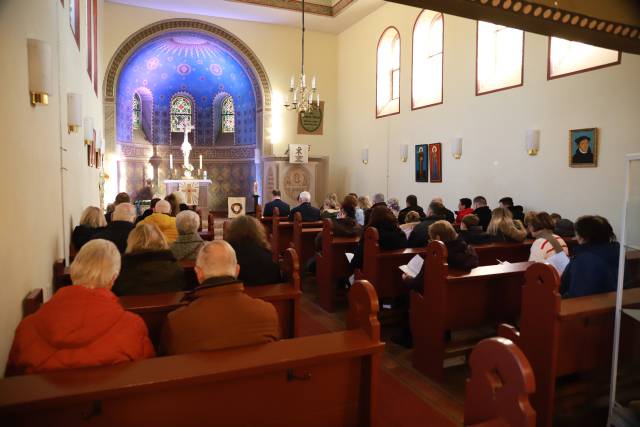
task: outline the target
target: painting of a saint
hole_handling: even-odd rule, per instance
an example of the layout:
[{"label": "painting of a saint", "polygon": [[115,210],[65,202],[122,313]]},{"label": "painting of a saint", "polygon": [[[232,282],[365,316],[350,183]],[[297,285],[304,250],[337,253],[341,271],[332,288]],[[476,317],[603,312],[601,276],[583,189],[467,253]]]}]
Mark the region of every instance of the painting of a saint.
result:
[{"label": "painting of a saint", "polygon": [[442,182],[442,157],[441,153],[442,143],[435,143],[433,144],[429,144],[429,155],[430,177],[430,182]]},{"label": "painting of a saint", "polygon": [[427,144],[415,145],[415,178],[416,182],[428,182],[428,146]]},{"label": "painting of a saint", "polygon": [[597,137],[597,128],[590,128],[588,129],[584,129],[570,130],[569,143],[569,163],[570,167],[596,167],[597,165],[598,144]]}]

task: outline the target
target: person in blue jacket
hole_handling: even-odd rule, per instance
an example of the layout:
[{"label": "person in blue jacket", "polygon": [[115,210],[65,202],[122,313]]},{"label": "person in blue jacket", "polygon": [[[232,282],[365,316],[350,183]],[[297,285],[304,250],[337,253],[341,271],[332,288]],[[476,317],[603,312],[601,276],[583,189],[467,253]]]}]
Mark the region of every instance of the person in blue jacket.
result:
[{"label": "person in blue jacket", "polygon": [[576,237],[579,245],[574,248],[572,257],[561,278],[560,292],[563,298],[570,298],[615,291],[617,286],[620,247],[612,228],[606,218],[592,215],[579,217],[575,224]]}]

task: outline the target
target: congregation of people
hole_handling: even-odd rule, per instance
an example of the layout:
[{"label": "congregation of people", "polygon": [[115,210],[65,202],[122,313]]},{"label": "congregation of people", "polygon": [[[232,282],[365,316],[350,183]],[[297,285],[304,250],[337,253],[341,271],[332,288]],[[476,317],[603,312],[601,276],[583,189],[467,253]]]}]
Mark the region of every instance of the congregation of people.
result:
[{"label": "congregation of people", "polygon": [[[270,303],[247,296],[245,287],[282,282],[280,267],[272,258],[270,243],[264,225],[253,216],[243,215],[229,222],[224,240],[204,241],[199,233],[201,218],[194,208],[182,204],[176,194],[151,201],[149,209],[138,215],[127,193],[120,193],[105,215],[98,207],[86,207],[80,218],[80,223],[73,231],[71,240],[75,254],[69,270],[73,286],[62,287],[35,313],[23,319],[16,331],[6,371],[10,375],[111,364],[163,355],[218,349],[270,342],[279,339],[278,314]],[[545,262],[556,256],[571,256],[561,275],[561,293],[566,299],[616,290],[619,246],[608,219],[595,215],[585,215],[573,222],[558,215],[545,212],[526,212],[509,197],[500,198],[497,208],[491,209],[485,197],[461,198],[455,212],[448,209],[441,198],[432,198],[424,210],[415,195],[407,195],[405,207],[379,193],[370,198],[351,193],[339,200],[335,193],[326,196],[320,208],[314,207],[310,192],[300,192],[297,206],[291,207],[281,199],[281,193],[274,189],[271,200],[264,207],[264,217],[272,216],[276,207],[282,216],[291,219],[299,212],[303,221],[331,220],[334,236],[360,237],[372,226],[377,230],[379,248],[386,250],[423,247],[435,240],[443,242],[447,250],[449,268],[470,270],[480,265],[474,245],[496,242],[521,242],[531,238],[530,261]],[[141,317],[124,310],[117,297],[183,291],[188,290],[183,269],[179,263],[184,260],[192,260],[199,285],[188,293],[189,303],[169,314],[163,328],[160,346],[154,350]],[[403,276],[406,289],[423,290],[424,267],[416,277]],[[364,256],[364,239],[360,239],[351,263],[354,268],[362,268]],[[564,238],[576,236],[577,244],[570,253]],[[320,233],[316,238],[315,250],[322,252]]]}]

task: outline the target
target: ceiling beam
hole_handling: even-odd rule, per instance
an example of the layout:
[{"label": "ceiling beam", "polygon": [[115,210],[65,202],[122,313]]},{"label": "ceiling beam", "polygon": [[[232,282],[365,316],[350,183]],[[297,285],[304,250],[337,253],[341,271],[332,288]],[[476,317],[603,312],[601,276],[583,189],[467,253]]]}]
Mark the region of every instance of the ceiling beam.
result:
[{"label": "ceiling beam", "polygon": [[535,33],[572,40],[629,53],[640,54],[640,0],[543,0],[531,1],[509,0],[386,0],[396,3],[432,10],[476,20],[486,21]]}]

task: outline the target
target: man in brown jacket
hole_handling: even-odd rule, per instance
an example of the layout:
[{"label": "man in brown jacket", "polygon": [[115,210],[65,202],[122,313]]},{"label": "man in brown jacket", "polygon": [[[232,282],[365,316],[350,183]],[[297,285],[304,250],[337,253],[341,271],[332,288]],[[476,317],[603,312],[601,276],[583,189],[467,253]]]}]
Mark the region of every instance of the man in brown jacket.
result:
[{"label": "man in brown jacket", "polygon": [[164,326],[162,341],[162,350],[167,354],[176,354],[220,349],[271,342],[279,338],[278,316],[273,305],[267,302],[249,297],[244,291],[243,284],[236,279],[241,268],[237,263],[235,251],[226,241],[217,240],[204,244],[196,260],[195,270],[200,286],[195,289],[193,294],[194,300],[184,307],[169,313]]}]

